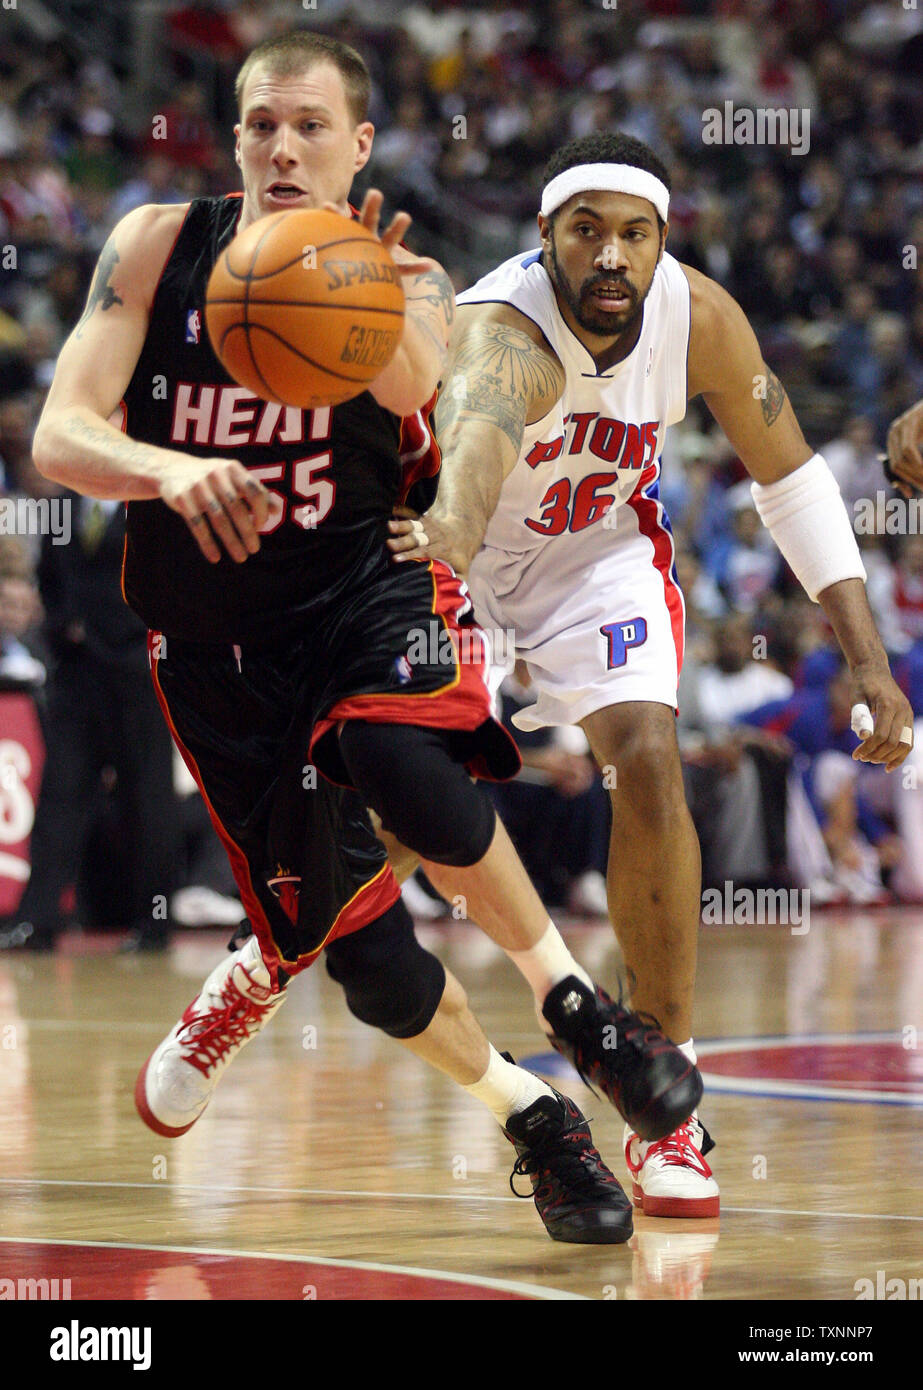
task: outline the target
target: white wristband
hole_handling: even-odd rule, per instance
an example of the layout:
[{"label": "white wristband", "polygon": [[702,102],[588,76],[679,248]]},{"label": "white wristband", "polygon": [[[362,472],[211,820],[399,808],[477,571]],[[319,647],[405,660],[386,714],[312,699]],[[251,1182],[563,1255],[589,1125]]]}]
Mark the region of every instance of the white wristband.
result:
[{"label": "white wristband", "polygon": [[779,549],[814,603],[822,591],[834,583],[850,578],[867,579],[850,520],[836,481],[823,457],[816,454],[792,473],[769,485],[751,484],[751,492],[757,511]]}]

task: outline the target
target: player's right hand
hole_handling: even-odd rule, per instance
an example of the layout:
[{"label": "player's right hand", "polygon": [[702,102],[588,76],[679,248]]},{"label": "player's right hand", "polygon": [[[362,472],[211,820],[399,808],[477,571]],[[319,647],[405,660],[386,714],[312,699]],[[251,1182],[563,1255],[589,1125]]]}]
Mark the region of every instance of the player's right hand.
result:
[{"label": "player's right hand", "polygon": [[259,529],[267,520],[270,504],[270,492],[236,460],[195,458],[180,455],[167,469],[161,481],[159,491],[161,500],[183,517],[205,558],[217,564],[221,557],[219,541],[232,559],[239,564],[260,549]]}]

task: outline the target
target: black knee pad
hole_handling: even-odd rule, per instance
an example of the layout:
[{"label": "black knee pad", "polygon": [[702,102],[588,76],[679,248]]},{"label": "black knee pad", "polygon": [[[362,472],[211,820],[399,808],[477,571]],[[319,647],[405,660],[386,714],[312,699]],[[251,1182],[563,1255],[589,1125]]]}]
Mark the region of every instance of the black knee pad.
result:
[{"label": "black knee pad", "polygon": [[437,1010],[445,988],[446,975],[442,963],[420,945],[415,936],[412,919],[402,901],[396,904],[378,919],[358,931],[331,943],[326,949],[326,966],[331,977],[343,986],[348,1007],[359,1020],[396,1038],[415,1037],[427,1028]]},{"label": "black knee pad", "polygon": [[380,724],[349,720],[340,733],[340,752],[354,785],[381,819],[382,826],[424,859],[460,868],[477,863],[488,850],[495,831],[496,813],[486,789],[471,780],[462,762],[453,755],[450,732],[411,725]]}]

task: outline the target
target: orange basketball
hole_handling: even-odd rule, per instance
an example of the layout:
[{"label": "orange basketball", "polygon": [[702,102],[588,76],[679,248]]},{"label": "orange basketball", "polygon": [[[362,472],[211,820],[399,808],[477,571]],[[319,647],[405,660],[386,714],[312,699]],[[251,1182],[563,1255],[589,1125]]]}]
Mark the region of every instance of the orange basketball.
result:
[{"label": "orange basketball", "polygon": [[250,225],[231,242],[214,267],[208,285],[204,317],[212,346],[227,371],[238,383],[264,399],[307,409],[341,403],[359,394],[386,366],[397,349],[403,331],[404,295],[401,278],[387,249],[360,223],[327,210],[295,210],[276,212]]}]

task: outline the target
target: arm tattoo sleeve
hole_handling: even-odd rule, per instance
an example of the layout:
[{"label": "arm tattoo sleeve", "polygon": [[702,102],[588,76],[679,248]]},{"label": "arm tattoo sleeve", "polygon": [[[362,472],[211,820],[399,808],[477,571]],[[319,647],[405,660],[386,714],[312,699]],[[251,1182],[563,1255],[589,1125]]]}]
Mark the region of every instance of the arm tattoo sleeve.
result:
[{"label": "arm tattoo sleeve", "polygon": [[475,419],[495,425],[507,435],[517,452],[521,446],[524,423],[535,402],[560,392],[563,377],[562,370],[524,331],[503,324],[482,324],[465,335],[456,351],[449,376],[440,396],[436,412],[437,431],[444,432],[457,421]]}]

